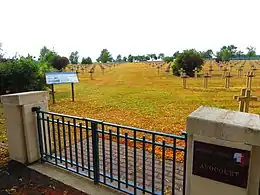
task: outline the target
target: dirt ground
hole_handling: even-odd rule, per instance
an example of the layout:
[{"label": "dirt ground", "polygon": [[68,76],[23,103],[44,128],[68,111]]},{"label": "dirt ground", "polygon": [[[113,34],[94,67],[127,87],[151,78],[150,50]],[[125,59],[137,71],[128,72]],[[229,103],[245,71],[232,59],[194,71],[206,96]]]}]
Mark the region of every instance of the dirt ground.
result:
[{"label": "dirt ground", "polygon": [[66,185],[53,179],[43,175],[37,172],[26,167],[26,166],[15,161],[11,161],[5,162],[2,161],[2,164],[0,164],[0,195],[6,195],[10,194],[15,195],[85,195],[85,193],[81,192]]}]

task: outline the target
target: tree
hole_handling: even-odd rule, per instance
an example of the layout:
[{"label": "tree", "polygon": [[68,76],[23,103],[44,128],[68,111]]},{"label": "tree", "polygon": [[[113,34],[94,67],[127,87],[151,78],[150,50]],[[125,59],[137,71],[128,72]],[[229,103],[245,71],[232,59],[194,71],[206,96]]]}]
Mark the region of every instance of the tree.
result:
[{"label": "tree", "polygon": [[178,51],[176,51],[173,55],[174,60],[180,52]]},{"label": "tree", "polygon": [[161,53],[158,55],[158,59],[162,59],[166,56],[162,53]]},{"label": "tree", "polygon": [[206,50],[208,51],[202,52],[201,53],[202,57],[205,59],[211,59],[213,56],[213,51],[210,49]]},{"label": "tree", "polygon": [[194,49],[189,49],[191,50],[184,50],[183,53],[179,53],[176,57],[176,58],[173,64],[173,74],[180,76],[179,71],[181,68],[185,70],[186,74],[191,77],[194,77],[194,68],[196,68],[199,70],[201,70],[203,63],[204,62],[202,57],[200,53]]},{"label": "tree", "polygon": [[134,61],[134,57],[130,54],[128,57],[128,62],[133,62]]},{"label": "tree", "polygon": [[122,60],[122,58],[120,54],[119,54],[116,59],[116,62],[121,62]]},{"label": "tree", "polygon": [[174,57],[171,57],[167,56],[163,58],[163,61],[167,63],[173,62],[174,61]]},{"label": "tree", "polygon": [[154,60],[157,60],[158,59],[156,54],[152,54]]},{"label": "tree", "polygon": [[53,62],[55,58],[57,55],[58,54],[54,51],[50,51],[49,49],[48,53],[45,54],[45,56],[41,56],[39,60],[39,62],[46,62],[50,68],[53,64]]},{"label": "tree", "polygon": [[44,57],[52,50],[48,49],[45,45],[40,51],[40,57],[39,55],[40,59],[46,58]]},{"label": "tree", "polygon": [[123,58],[124,63],[125,62],[127,62],[127,57],[125,55]]},{"label": "tree", "polygon": [[74,51],[76,52],[72,52],[69,57],[69,60],[71,64],[78,64],[78,57],[79,59],[78,51]]},{"label": "tree", "polygon": [[84,58],[83,56],[81,64],[93,64],[92,59],[90,57]]},{"label": "tree", "polygon": [[230,59],[232,56],[232,52],[228,49],[226,49],[221,52],[221,57],[222,61],[226,62],[231,60]]},{"label": "tree", "polygon": [[256,55],[256,48],[255,48],[251,46],[249,46],[248,48],[247,46],[248,53],[247,51],[247,55],[250,61],[250,58]]},{"label": "tree", "polygon": [[238,48],[233,45],[228,45],[230,46],[224,46],[219,50],[221,51],[216,52],[216,62],[220,62],[221,61],[226,62],[230,60],[232,58],[230,57],[235,57],[236,55],[237,49]]},{"label": "tree", "polygon": [[[232,57],[234,57],[236,53],[237,49],[237,47],[233,45],[230,45],[226,47],[226,48],[231,56]],[[224,50],[225,50],[225,49],[224,48]]]},{"label": "tree", "polygon": [[58,55],[56,56],[55,56],[53,61],[52,64],[53,67],[60,71],[66,67],[69,63],[69,61],[67,57],[62,57]]},{"label": "tree", "polygon": [[152,61],[155,60],[157,60],[157,58],[156,54],[148,54],[148,55]]},{"label": "tree", "polygon": [[145,57],[147,62],[148,60],[149,62],[150,58],[147,54]]},{"label": "tree", "polygon": [[103,49],[101,52],[101,53],[98,59],[97,58],[97,62],[105,63],[110,62],[114,61],[113,60],[112,56],[108,50],[107,49]]},{"label": "tree", "polygon": [[4,55],[2,47],[2,43],[0,43],[0,61],[3,59]]},{"label": "tree", "polygon": [[236,52],[236,57],[238,57],[238,59],[241,59],[241,56],[245,56],[244,55],[243,51],[240,50]]},{"label": "tree", "polygon": [[52,50],[48,49],[45,45],[40,51],[39,61],[42,62],[46,62],[50,67],[52,64],[54,59],[57,55],[57,54],[54,50],[54,49]]},{"label": "tree", "polygon": [[145,55],[137,55],[139,56],[134,56],[134,59],[139,62],[147,61],[148,58],[150,58]]}]

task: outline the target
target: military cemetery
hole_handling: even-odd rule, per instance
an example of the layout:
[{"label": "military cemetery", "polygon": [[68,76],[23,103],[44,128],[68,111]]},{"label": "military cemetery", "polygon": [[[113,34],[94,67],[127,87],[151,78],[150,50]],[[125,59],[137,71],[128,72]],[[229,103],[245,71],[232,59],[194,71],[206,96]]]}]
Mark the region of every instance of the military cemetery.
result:
[{"label": "military cemetery", "polygon": [[[137,195],[141,194],[164,195],[260,195],[260,61],[259,44],[257,40],[258,30],[254,18],[258,13],[258,6],[254,1],[231,3],[229,1],[205,4],[199,0],[187,2],[177,1],[113,1],[75,1],[67,0],[60,2],[39,1],[39,5],[29,0],[22,1],[14,0],[1,2],[1,15],[3,29],[0,30],[0,195],[120,195],[124,194]],[[250,5],[250,12],[246,7]]]},{"label": "military cemetery", "polygon": [[[179,69],[179,76],[172,75],[172,63],[156,62],[110,63],[83,65],[69,65],[61,72],[46,74],[46,81],[50,86],[50,91],[45,94],[34,96],[30,94],[17,94],[20,100],[38,97],[42,96],[43,100],[35,98],[32,103],[38,105],[37,101],[42,102],[40,107],[32,107],[32,117],[36,116],[39,125],[34,128],[41,130],[40,151],[42,161],[57,165],[84,175],[88,178],[93,178],[94,183],[102,183],[108,186],[116,184],[122,192],[137,194],[147,190],[147,193],[163,192],[173,194],[197,194],[197,186],[189,186],[191,176],[188,168],[191,164],[184,165],[190,162],[189,156],[190,148],[185,142],[189,140],[189,125],[186,133],[180,130],[186,129],[186,118],[195,110],[202,105],[247,113],[259,113],[259,106],[258,97],[260,92],[257,87],[260,82],[257,69],[252,70],[252,64],[258,66],[258,61],[231,61],[227,64],[220,65],[213,60],[206,60],[203,65],[201,70],[197,68],[192,69],[193,76],[188,76],[184,68]],[[192,167],[193,174],[222,182],[219,176],[208,175]],[[16,152],[9,149],[10,157],[25,163],[33,159],[21,159]],[[1,97],[5,110],[13,104],[9,100],[9,94]],[[227,178],[224,183],[229,183],[246,189],[247,183],[236,183]],[[214,147],[200,140],[198,147],[208,148]],[[90,173],[91,169],[102,171],[106,175],[95,175],[96,171]],[[13,118],[14,114],[6,110],[5,114],[7,118]],[[232,68],[238,70],[238,76],[231,75]],[[97,157],[93,154],[96,147],[101,149]],[[167,149],[166,144],[171,144],[173,139],[175,146]],[[157,135],[144,129],[156,129]],[[37,159],[37,153],[32,153],[32,158]],[[98,131],[94,138],[93,127]],[[7,128],[12,129],[12,124],[7,124]],[[204,165],[200,165],[207,169],[214,169]],[[137,167],[142,167],[143,171],[139,172]],[[121,184],[121,179],[128,182]],[[155,147],[153,143],[161,143]],[[134,133],[136,127],[139,131]],[[139,148],[133,152],[134,147]],[[8,144],[12,142],[11,137]],[[238,190],[233,191],[239,194]],[[244,177],[248,177],[249,172]],[[89,133],[88,128],[92,129]]]}]

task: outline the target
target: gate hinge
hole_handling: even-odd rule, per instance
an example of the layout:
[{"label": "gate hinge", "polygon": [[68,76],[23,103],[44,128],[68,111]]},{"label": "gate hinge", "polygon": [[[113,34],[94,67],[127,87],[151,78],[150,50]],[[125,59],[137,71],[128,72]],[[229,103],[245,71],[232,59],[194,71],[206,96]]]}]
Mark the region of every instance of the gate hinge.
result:
[{"label": "gate hinge", "polygon": [[39,106],[35,106],[37,107],[32,107],[31,111],[34,112],[40,111],[41,107]]}]

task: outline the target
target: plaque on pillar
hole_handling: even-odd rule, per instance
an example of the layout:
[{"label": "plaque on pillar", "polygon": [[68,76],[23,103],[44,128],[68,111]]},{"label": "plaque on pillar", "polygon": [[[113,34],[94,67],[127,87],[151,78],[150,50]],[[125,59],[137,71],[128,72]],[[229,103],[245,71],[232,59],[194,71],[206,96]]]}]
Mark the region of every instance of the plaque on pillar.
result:
[{"label": "plaque on pillar", "polygon": [[250,157],[250,151],[240,149],[236,148],[227,147],[196,141],[194,141],[193,166],[193,174],[202,177],[228,184],[243,188],[247,188],[248,177],[248,173]]}]

